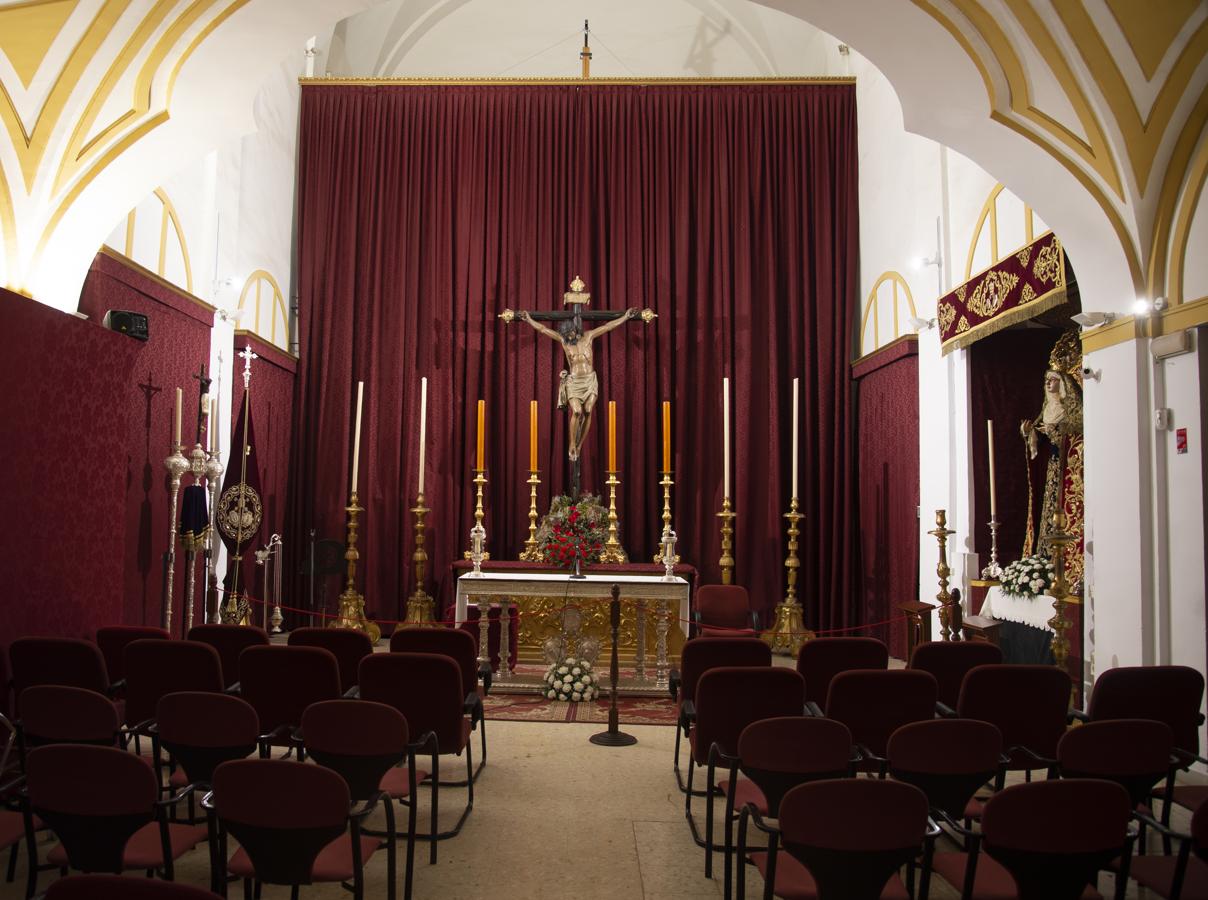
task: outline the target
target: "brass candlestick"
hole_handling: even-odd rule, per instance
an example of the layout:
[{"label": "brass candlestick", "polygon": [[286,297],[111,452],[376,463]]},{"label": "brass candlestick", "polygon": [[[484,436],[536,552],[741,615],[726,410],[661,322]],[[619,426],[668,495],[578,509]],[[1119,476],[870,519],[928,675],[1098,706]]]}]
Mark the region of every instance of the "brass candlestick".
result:
[{"label": "brass candlestick", "polygon": [[806,641],[814,638],[815,634],[804,627],[802,606],[797,597],[797,581],[800,567],[798,538],[800,534],[798,523],[805,517],[799,511],[799,499],[795,496],[791,499],[789,512],[783,515],[788,522],[788,554],[784,563],[786,571],[786,594],[784,600],[776,606],[776,620],[772,629],[764,633],[763,638],[771,647],[774,653],[795,656]]},{"label": "brass candlestick", "polygon": [[626,555],[618,540],[618,517],[616,511],[616,489],[620,482],[616,476],[618,472],[610,470],[606,482],[610,490],[609,511],[608,515],[609,525],[608,536],[606,540],[604,549],[601,554],[601,562],[624,564],[627,560]]},{"label": "brass candlestick", "polygon": [[721,556],[719,560],[721,570],[722,584],[727,585],[733,584],[733,573],[735,562],[733,555],[733,521],[737,515],[732,511],[731,499],[727,496],[723,498],[722,511],[716,514],[722,520],[721,531]]},{"label": "brass candlestick", "polygon": [[[939,560],[936,570],[939,581],[940,589],[936,596],[938,602],[942,641],[949,641],[953,639],[951,628],[951,596],[948,590],[948,581],[951,571],[947,562],[947,538],[956,532],[947,528],[946,521],[946,510],[941,509],[936,511],[936,528],[928,532],[937,538],[939,549]],[[961,637],[956,635],[957,640]]]},{"label": "brass candlestick", "polygon": [[[663,472],[663,478],[659,483],[663,488],[663,510],[662,514],[663,528],[660,539],[660,548],[653,558],[654,563],[663,563],[663,549],[672,530],[671,525],[672,519],[670,501],[670,489],[674,483],[671,477],[671,470]],[[676,554],[672,560],[672,564],[679,564],[680,558]]]},{"label": "brass candlestick", "polygon": [[[483,500],[483,488],[487,481],[485,474],[485,469],[475,469],[475,477],[472,482],[476,485],[476,506],[474,514],[475,522],[474,530],[480,532],[485,542],[485,528],[483,524],[484,517]],[[490,554],[485,549],[481,549],[480,560],[485,561],[490,559]],[[472,559],[473,549],[464,552],[464,559]]]},{"label": "brass candlestick", "polygon": [[377,642],[381,635],[380,629],[377,624],[366,619],[364,612],[364,598],[355,588],[355,573],[359,553],[356,548],[358,533],[357,517],[363,508],[359,506],[357,493],[353,491],[346,511],[348,515],[346,561],[347,559],[347,581],[345,589],[339,597],[339,616],[329,623],[329,627],[341,627],[362,631],[368,634],[373,642]]},{"label": "brass candlestick", "polygon": [[[1065,608],[1069,601],[1070,595],[1065,574],[1065,547],[1076,540],[1075,536],[1066,531],[1067,523],[1064,513],[1059,509],[1053,516],[1052,523],[1053,527],[1047,539],[1054,566],[1054,578],[1051,590],[1053,598],[1054,615],[1047,623],[1053,631],[1051,647],[1056,667],[1066,671],[1069,652],[1069,641],[1065,633],[1070,625],[1065,616]],[[1075,683],[1071,689],[1071,702],[1073,702],[1077,687]]]},{"label": "brass candlestick", "polygon": [[404,625],[431,625],[433,621],[433,600],[424,589],[426,565],[428,558],[426,551],[426,514],[430,511],[424,504],[424,495],[420,492],[416,498],[416,505],[409,510],[415,517],[415,549],[412,556],[416,582],[414,591],[408,599]]},{"label": "brass candlestick", "polygon": [[526,483],[530,486],[530,505],[528,514],[529,522],[529,535],[525,542],[525,548],[520,555],[521,560],[534,562],[541,561],[541,554],[537,544],[536,536],[538,515],[537,508],[537,488],[540,483],[539,470],[533,469]]}]

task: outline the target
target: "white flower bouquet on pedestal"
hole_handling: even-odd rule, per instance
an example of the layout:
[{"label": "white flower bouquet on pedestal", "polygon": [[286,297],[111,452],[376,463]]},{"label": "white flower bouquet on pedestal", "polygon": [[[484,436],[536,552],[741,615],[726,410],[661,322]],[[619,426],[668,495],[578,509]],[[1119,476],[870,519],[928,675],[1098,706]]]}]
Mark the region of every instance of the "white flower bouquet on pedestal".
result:
[{"label": "white flower bouquet on pedestal", "polygon": [[1046,593],[1053,583],[1055,575],[1054,567],[1047,557],[1040,555],[1035,555],[1022,558],[1012,563],[1005,568],[1001,577],[1001,588],[1005,593],[1025,597],[1034,597]]},{"label": "white flower bouquet on pedestal", "polygon": [[550,664],[544,678],[544,692],[547,699],[570,702],[589,701],[597,698],[600,692],[598,676],[592,671],[592,664],[586,660],[569,658],[562,662]]}]

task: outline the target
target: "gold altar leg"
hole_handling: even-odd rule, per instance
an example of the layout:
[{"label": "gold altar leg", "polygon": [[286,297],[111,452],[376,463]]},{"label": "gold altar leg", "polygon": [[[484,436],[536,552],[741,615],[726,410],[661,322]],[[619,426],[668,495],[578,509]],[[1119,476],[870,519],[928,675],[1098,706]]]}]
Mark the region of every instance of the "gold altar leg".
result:
[{"label": "gold altar leg", "polygon": [[496,677],[500,680],[505,680],[511,677],[510,663],[510,600],[506,597],[500,597],[500,653],[501,659]]},{"label": "gold altar leg", "polygon": [[478,661],[480,665],[485,662],[489,667],[490,663],[489,642],[489,614],[490,604],[489,599],[484,598],[475,605],[479,612],[479,654]]},{"label": "gold altar leg", "polygon": [[646,612],[647,608],[645,599],[637,599],[635,603],[636,625],[636,644],[635,679],[643,682],[647,680],[645,659],[646,647]]},{"label": "gold altar leg", "polygon": [[658,600],[659,606],[656,622],[656,687],[666,687],[669,682],[669,663],[667,642],[671,613],[669,599]]}]

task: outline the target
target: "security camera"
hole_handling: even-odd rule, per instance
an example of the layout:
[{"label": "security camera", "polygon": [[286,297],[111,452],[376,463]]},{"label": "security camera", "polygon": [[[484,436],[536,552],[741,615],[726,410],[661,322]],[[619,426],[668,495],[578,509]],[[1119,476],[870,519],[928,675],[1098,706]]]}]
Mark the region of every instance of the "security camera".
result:
[{"label": "security camera", "polygon": [[1085,381],[1086,380],[1091,380],[1098,381],[1100,378],[1101,372],[1093,369],[1089,366],[1084,365],[1081,369],[1081,373]]}]

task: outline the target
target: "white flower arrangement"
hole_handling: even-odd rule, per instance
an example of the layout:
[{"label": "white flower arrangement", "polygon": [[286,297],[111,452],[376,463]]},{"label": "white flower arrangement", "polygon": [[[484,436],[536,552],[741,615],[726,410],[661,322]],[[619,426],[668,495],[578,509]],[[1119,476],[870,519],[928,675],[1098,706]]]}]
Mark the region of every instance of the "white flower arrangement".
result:
[{"label": "white flower arrangement", "polygon": [[555,663],[550,665],[544,677],[544,693],[547,699],[568,702],[578,702],[594,700],[598,697],[600,692],[598,676],[593,672],[591,662],[568,657],[562,664]]},{"label": "white flower arrangement", "polygon": [[1034,597],[1044,594],[1052,586],[1055,575],[1054,567],[1047,557],[1040,555],[1035,555],[1022,558],[1008,565],[1003,571],[1001,578],[1001,588],[1005,593],[1025,597]]}]

